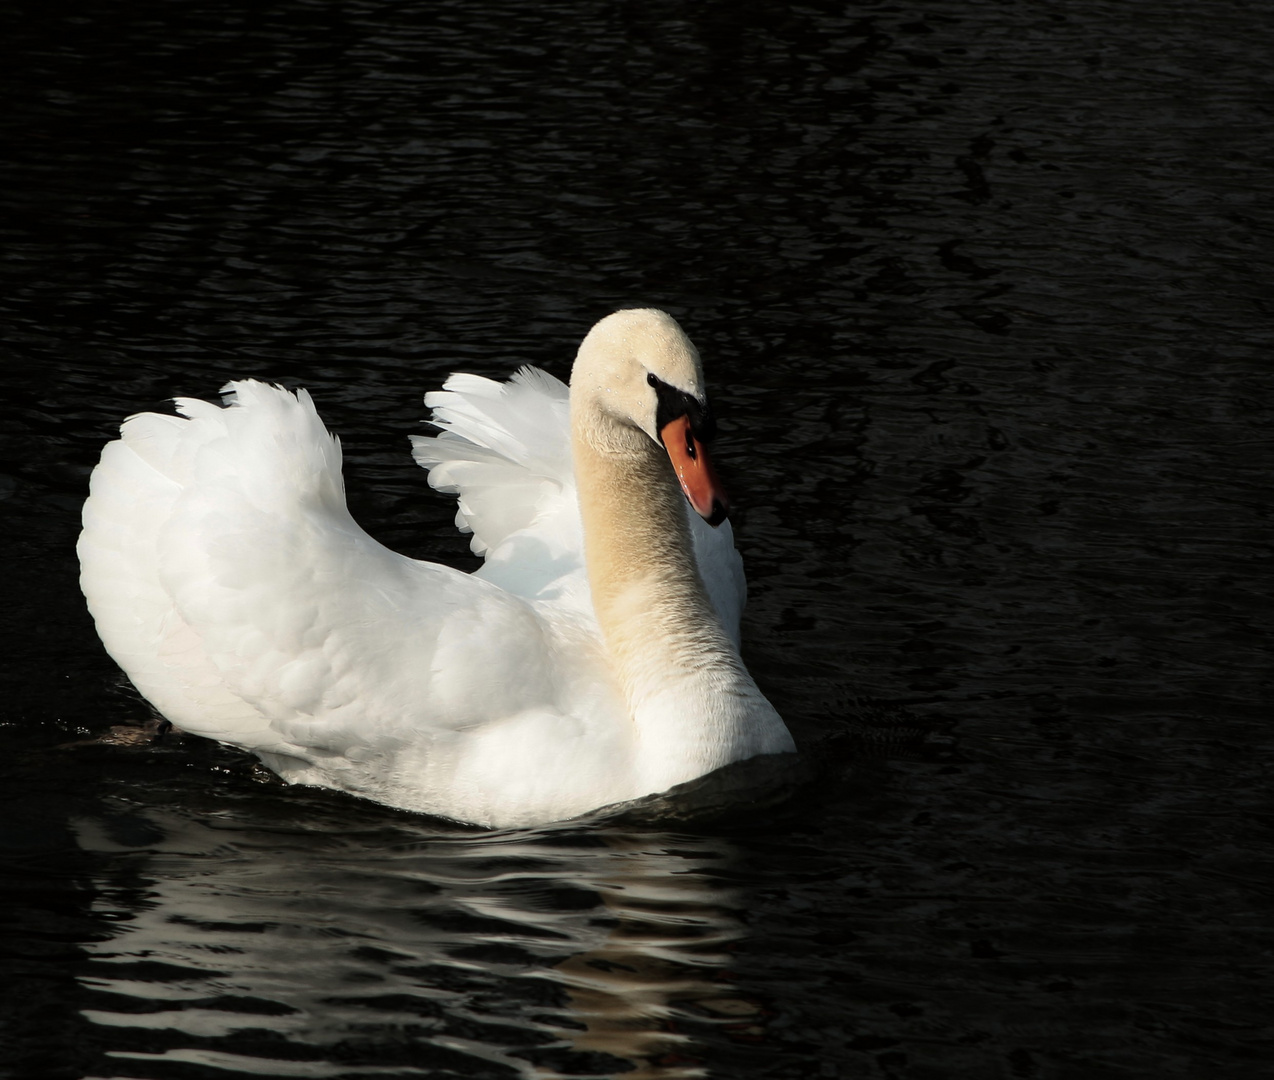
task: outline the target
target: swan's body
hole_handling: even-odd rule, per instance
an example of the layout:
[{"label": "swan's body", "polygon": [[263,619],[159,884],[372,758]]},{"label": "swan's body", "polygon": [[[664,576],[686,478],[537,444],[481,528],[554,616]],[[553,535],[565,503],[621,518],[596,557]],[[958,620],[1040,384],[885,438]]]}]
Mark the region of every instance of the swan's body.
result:
[{"label": "swan's body", "polygon": [[794,749],[789,733],[739,660],[737,631],[745,584],[728,523],[714,528],[688,509],[687,495],[705,518],[725,515],[698,436],[706,410],[699,356],[673,319],[657,311],[623,311],[599,322],[582,344],[568,390],[548,374],[526,368],[506,384],[459,374],[426,399],[443,433],[413,442],[434,487],[459,494],[459,521],[486,564],[472,575],[394,554],[365,534],[345,508],[339,445],[320,422],[309,397],[250,381],[230,384],[226,408],[190,399],[177,402],[183,417],[144,414],[129,418],[93,473],[79,546],[82,586],[106,647],[151,704],[181,728],[249,749],[287,780],[341,788],[398,807],[499,827],[547,822],[667,789],[737,760]]}]

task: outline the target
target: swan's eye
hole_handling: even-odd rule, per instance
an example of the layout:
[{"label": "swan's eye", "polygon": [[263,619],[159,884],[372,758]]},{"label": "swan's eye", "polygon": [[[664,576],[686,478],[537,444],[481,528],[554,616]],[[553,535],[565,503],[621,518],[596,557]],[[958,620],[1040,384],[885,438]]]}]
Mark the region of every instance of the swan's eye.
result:
[{"label": "swan's eye", "polygon": [[691,429],[688,425],[685,431],[686,446],[687,454],[691,460],[696,460],[696,454],[695,439]]},{"label": "swan's eye", "polygon": [[659,380],[652,373],[648,373],[646,381],[651,388],[658,388]]}]

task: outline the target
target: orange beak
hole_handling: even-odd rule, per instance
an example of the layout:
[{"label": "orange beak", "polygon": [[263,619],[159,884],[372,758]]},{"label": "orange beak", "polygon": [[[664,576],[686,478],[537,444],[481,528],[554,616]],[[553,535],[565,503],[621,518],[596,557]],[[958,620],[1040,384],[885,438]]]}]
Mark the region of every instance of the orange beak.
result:
[{"label": "orange beak", "polygon": [[694,435],[688,418],[684,416],[667,423],[659,432],[685,495],[696,512],[713,526],[719,525],[727,516],[728,500],[703,445]]}]

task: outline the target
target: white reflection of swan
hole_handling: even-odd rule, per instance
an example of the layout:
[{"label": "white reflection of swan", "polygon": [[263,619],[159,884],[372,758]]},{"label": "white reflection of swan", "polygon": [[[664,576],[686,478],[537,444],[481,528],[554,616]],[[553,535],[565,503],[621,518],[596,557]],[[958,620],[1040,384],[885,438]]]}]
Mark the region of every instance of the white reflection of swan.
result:
[{"label": "white reflection of swan", "polygon": [[130,1062],[148,1076],[165,1063],[196,1063],[253,1075],[344,1076],[409,1075],[493,1063],[525,1076],[577,1075],[587,1053],[601,1074],[702,1076],[703,1040],[716,1028],[745,1026],[757,1009],[727,981],[728,945],[742,935],[735,896],[708,872],[728,865],[733,853],[721,839],[585,826],[499,834],[433,832],[394,819],[353,834],[311,825],[267,829],[212,815],[200,819],[152,809],[113,821],[98,818],[77,823],[81,846],[113,857],[119,873],[99,882],[101,911],[119,921],[115,938],[88,946],[92,963],[82,982],[92,992],[84,1016],[102,1030],[119,1077],[129,1076]]}]

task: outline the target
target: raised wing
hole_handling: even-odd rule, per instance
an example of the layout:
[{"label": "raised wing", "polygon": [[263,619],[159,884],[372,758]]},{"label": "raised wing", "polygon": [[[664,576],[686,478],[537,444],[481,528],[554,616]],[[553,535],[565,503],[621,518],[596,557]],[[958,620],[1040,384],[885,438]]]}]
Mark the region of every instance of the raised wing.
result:
[{"label": "raised wing", "polygon": [[312,760],[379,756],[404,743],[551,706],[558,695],[548,633],[530,604],[482,580],[389,551],[365,533],[347,512],[343,491],[339,442],[323,428],[309,397],[246,380],[227,387],[227,409],[192,399],[177,402],[182,418],[144,414],[125,422],[121,439],[108,445],[94,474],[80,544],[82,584],[107,649],[161,712],[188,730],[267,753]]},{"label": "raised wing", "polygon": [[[467,374],[452,374],[441,391],[428,394],[424,402],[433,409],[433,422],[443,430],[437,437],[412,436],[415,460],[428,470],[431,487],[458,496],[457,527],[472,534],[471,549],[487,560],[477,575],[523,597],[548,601],[591,614],[583,561],[583,537],[571,456],[568,387],[541,369],[523,367],[507,383]],[[740,617],[746,594],[742,562],[735,548],[729,522],[713,529],[687,506],[696,557],[704,582],[728,633],[738,642]]]},{"label": "raised wing", "polygon": [[536,368],[524,367],[505,383],[467,374],[452,374],[441,391],[428,394],[425,400],[441,433],[432,437],[412,436],[413,456],[429,473],[429,482],[435,489],[458,496],[457,527],[472,534],[471,549],[486,559],[478,575],[517,595],[570,608],[583,617],[592,618],[582,555],[583,539],[571,456],[568,388],[553,376]]}]

